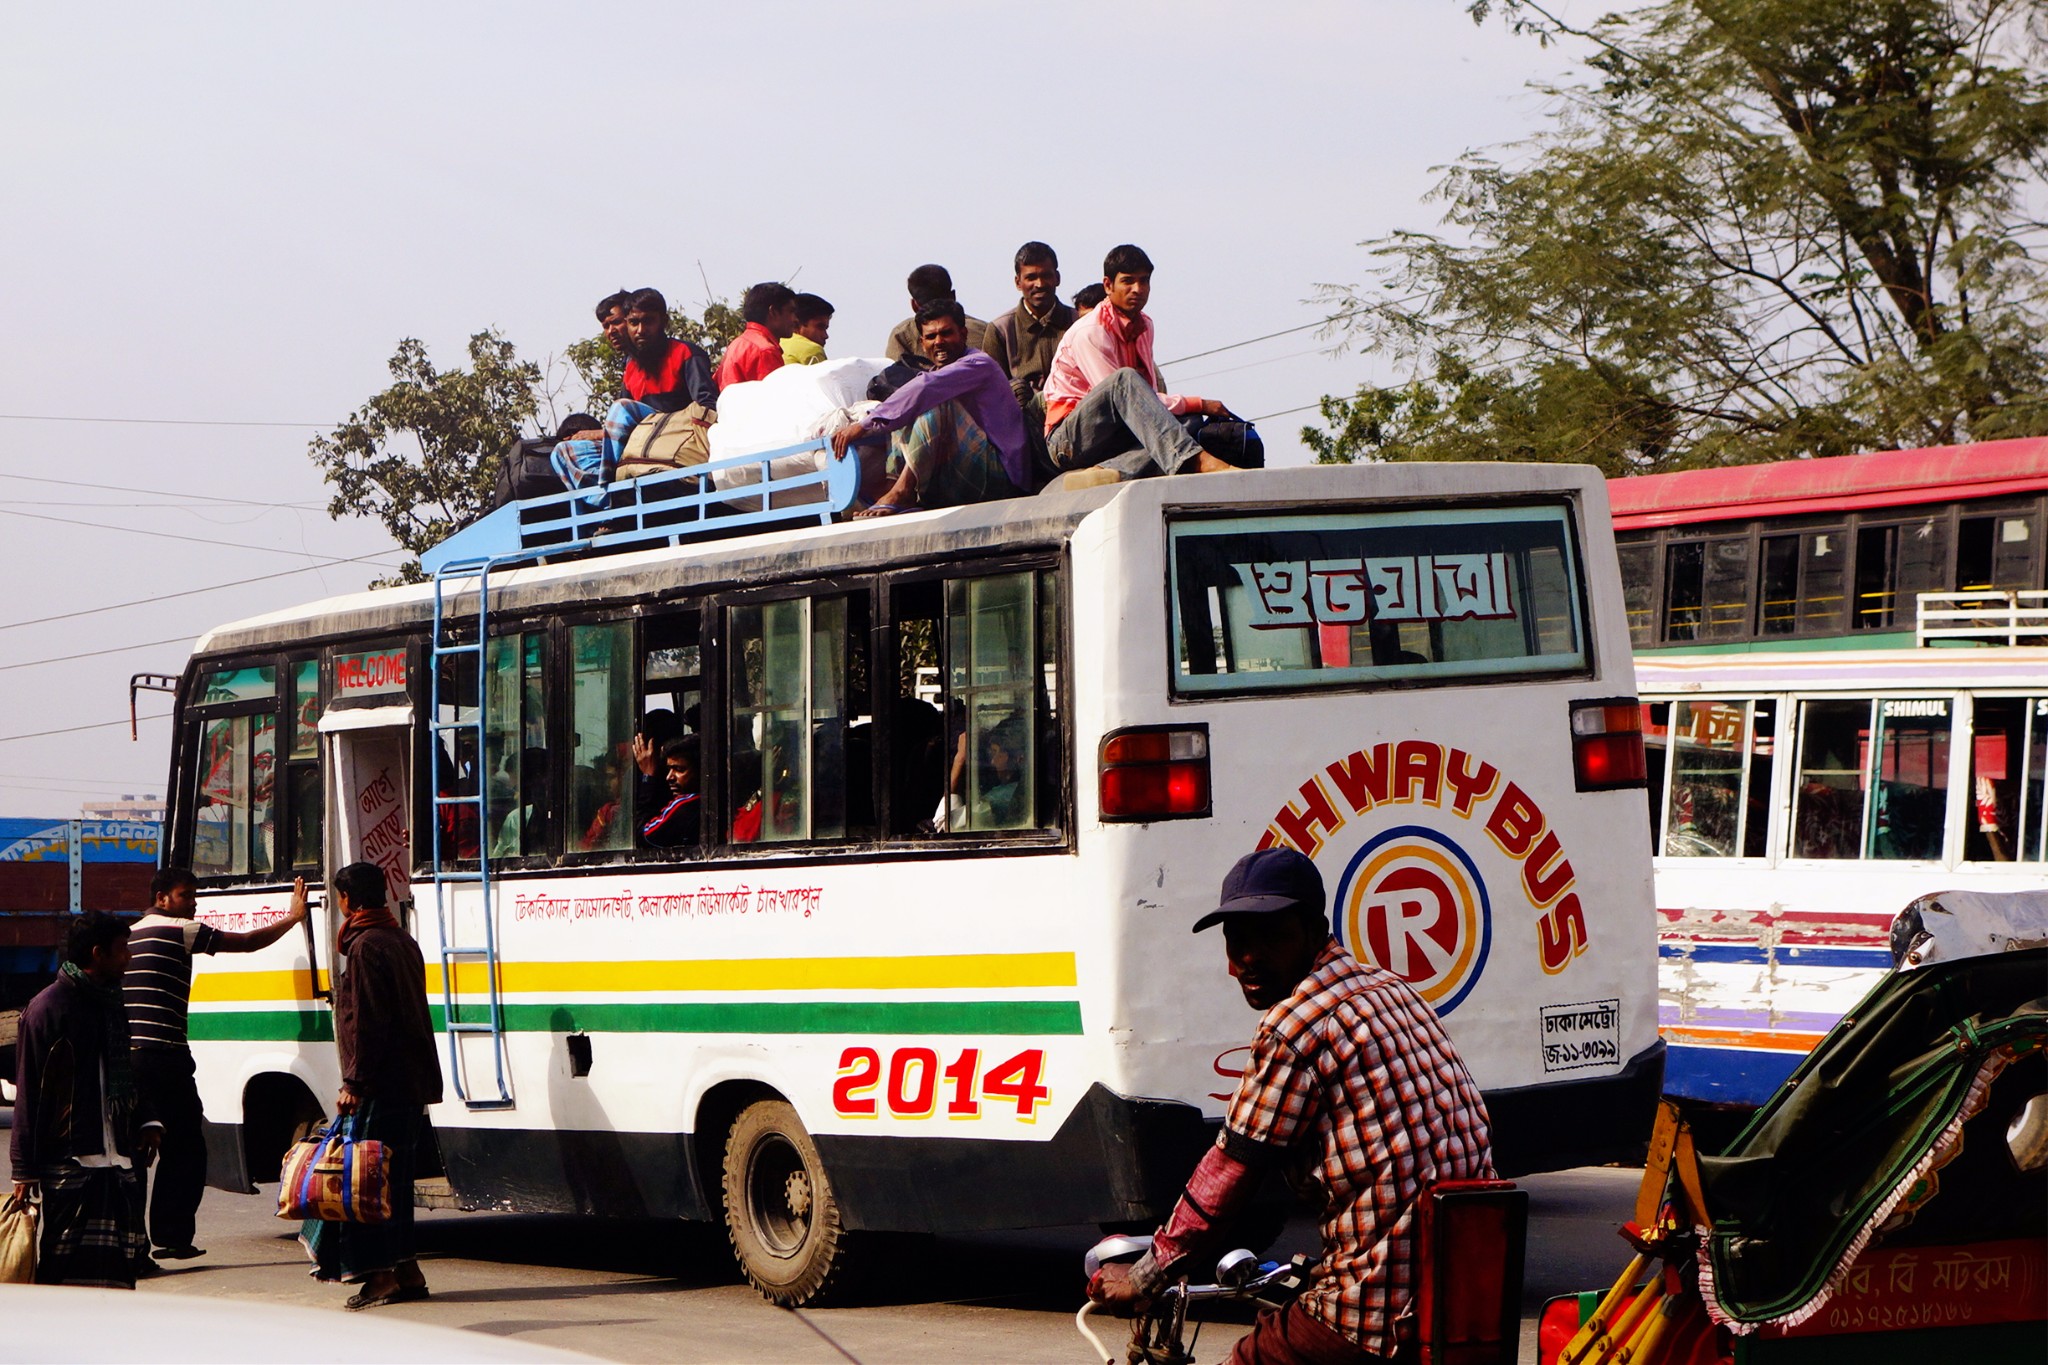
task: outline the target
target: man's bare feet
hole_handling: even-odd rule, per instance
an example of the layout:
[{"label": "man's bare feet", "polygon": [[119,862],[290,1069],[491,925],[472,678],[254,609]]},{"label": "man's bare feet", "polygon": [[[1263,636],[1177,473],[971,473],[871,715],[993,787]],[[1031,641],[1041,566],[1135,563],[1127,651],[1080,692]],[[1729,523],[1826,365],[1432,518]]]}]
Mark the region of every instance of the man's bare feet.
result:
[{"label": "man's bare feet", "polygon": [[1235,466],[1214,456],[1205,450],[1199,454],[1196,468],[1197,472],[1238,472]]}]

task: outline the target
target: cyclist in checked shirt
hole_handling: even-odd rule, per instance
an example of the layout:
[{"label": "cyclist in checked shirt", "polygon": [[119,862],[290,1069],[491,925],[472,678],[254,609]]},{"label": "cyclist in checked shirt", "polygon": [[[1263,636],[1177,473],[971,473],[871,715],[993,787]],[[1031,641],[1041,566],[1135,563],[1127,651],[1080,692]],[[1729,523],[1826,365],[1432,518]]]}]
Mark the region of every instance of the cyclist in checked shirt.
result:
[{"label": "cyclist in checked shirt", "polygon": [[1139,1307],[1180,1274],[1196,1255],[1217,1253],[1221,1225],[1246,1206],[1266,1169],[1285,1162],[1320,1186],[1322,1254],[1302,1295],[1284,1309],[1264,1312],[1230,1357],[1234,1365],[1342,1365],[1407,1359],[1414,1335],[1410,1309],[1417,1272],[1419,1198],[1433,1182],[1493,1176],[1488,1122],[1481,1094],[1431,1008],[1404,979],[1353,959],[1330,934],[1322,878],[1311,859],[1280,846],[1247,855],[1225,877],[1219,907],[1195,922],[1195,932],[1222,923],[1229,966],[1250,1006],[1263,1012],[1248,1063],[1216,1144],[1204,1156],[1151,1250],[1133,1266],[1106,1265],[1089,1288],[1092,1298],[1127,1310]]}]

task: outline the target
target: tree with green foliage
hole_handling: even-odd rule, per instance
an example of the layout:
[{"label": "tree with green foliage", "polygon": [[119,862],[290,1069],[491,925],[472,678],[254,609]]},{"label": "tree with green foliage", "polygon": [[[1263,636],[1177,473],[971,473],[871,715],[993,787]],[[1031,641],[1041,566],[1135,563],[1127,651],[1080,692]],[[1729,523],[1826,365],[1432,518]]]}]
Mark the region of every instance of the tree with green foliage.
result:
[{"label": "tree with green foliage", "polygon": [[513,345],[491,329],[469,338],[469,369],[436,370],[419,340],[404,338],[388,363],[393,385],[371,397],[333,431],[314,438],[307,453],[336,491],[327,510],[334,517],[375,516],[411,556],[394,581],[420,581],[419,554],[489,509],[496,471],[496,458],[536,414],[540,367],[518,359]]},{"label": "tree with green foliage", "polygon": [[[1407,382],[1322,402],[1323,426],[1302,433],[1319,460],[1503,458],[1592,462],[1611,474],[2048,433],[2048,282],[2040,208],[2048,194],[2048,11],[2040,0],[1667,0],[1571,29],[1533,0],[1498,0],[1516,30],[1588,43],[1589,81],[1544,89],[1556,104],[1551,126],[1522,145],[1463,156],[1436,185],[1450,235],[1403,231],[1365,243],[1378,262],[1370,285],[1326,288],[1335,331],[1408,367]],[[1467,0],[1476,20],[1496,6]]]}]

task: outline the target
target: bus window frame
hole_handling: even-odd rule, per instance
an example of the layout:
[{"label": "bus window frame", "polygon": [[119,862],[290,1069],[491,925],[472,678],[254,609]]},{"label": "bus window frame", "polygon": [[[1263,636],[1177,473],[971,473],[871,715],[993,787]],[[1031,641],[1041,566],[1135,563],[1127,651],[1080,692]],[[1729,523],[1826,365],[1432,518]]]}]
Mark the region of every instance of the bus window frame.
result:
[{"label": "bus window frame", "polygon": [[[1864,529],[1902,528],[1936,522],[1946,547],[1941,586],[1918,591],[1975,591],[1961,582],[1960,541],[1962,522],[1972,518],[2029,518],[2036,531],[2031,562],[2034,585],[2048,585],[2048,552],[2041,543],[2048,540],[2048,496],[2021,494],[1856,508],[1830,514],[1812,512],[1765,517],[1735,515],[1615,531],[1617,550],[1646,546],[1651,550],[1650,594],[1655,606],[1653,636],[1635,648],[1693,650],[1753,641],[1776,647],[1826,639],[1858,639],[1913,632],[1915,613],[1896,588],[1896,575],[1887,582],[1891,619],[1888,624],[1857,626],[1855,604]],[[1746,634],[1703,640],[1670,639],[1662,611],[1669,575],[1669,554],[1685,542],[1745,537],[1750,541],[1749,629]],[[1844,536],[1844,620],[1836,627],[1808,628],[1795,593],[1793,630],[1765,634],[1762,594],[1763,544],[1766,539],[1833,531]]]},{"label": "bus window frame", "polygon": [[[1653,786],[1659,798],[1652,824],[1654,867],[1670,864],[1685,868],[1770,867],[1789,857],[1789,790],[1784,773],[1789,765],[1780,761],[1789,743],[1787,715],[1797,710],[1797,702],[1814,699],[1817,694],[1794,691],[1772,691],[1730,687],[1678,692],[1644,690],[1639,699],[1642,706],[1668,706],[1666,756],[1662,780]],[[1732,703],[1745,707],[1745,727],[1753,744],[1756,708],[1767,704],[1775,708],[1772,769],[1762,797],[1765,828],[1762,854],[1750,855],[1740,852],[1718,856],[1665,853],[1671,787],[1675,779],[1675,746],[1669,738],[1679,704]],[[1739,825],[1738,848],[1746,846],[1749,816],[1746,810]],[[1755,754],[1745,750],[1746,770]],[[1753,780],[1753,772],[1745,771],[1745,784]],[[1801,860],[1838,862],[1842,860]]]},{"label": "bus window frame", "polygon": [[[779,602],[867,596],[870,615],[870,690],[874,685],[874,625],[879,574],[835,575],[711,593],[701,598],[706,645],[701,656],[704,720],[716,717],[716,725],[699,724],[700,800],[705,804],[700,825],[700,861],[750,862],[767,855],[757,850],[830,850],[864,846],[873,842],[844,836],[736,843],[731,840],[732,805],[726,763],[728,734],[732,719],[730,640],[724,636],[730,610]],[[718,839],[702,839],[707,830],[721,833]],[[870,784],[875,783],[875,769],[870,765]]]},{"label": "bus window frame", "polygon": [[[1259,517],[1279,518],[1301,514],[1354,515],[1439,509],[1474,510],[1561,509],[1572,563],[1583,665],[1565,669],[1526,669],[1449,677],[1362,678],[1348,675],[1325,682],[1296,682],[1205,690],[1184,690],[1178,659],[1178,610],[1172,541],[1175,522],[1228,521],[1245,517],[1244,507],[1166,502],[1160,520],[1164,641],[1165,695],[1169,707],[1293,696],[1483,687],[1524,683],[1586,681],[1599,677],[1602,664],[1599,645],[1601,624],[1596,622],[1591,607],[1585,520],[1577,493],[1538,495],[1398,498],[1364,504],[1295,500],[1257,504]],[[1621,626],[1626,637],[1625,596]]]},{"label": "bus window frame", "polygon": [[[322,658],[320,686],[324,706],[327,674],[323,646],[301,643],[259,651],[236,651],[192,657],[182,675],[174,706],[173,775],[167,817],[172,826],[165,865],[192,868],[195,845],[197,804],[192,786],[197,779],[197,755],[202,731],[209,722],[268,714],[273,719],[271,791],[271,868],[265,873],[200,874],[194,869],[197,885],[203,889],[251,889],[290,885],[294,875],[285,849],[291,816],[288,771],[294,691],[292,668],[310,657]],[[188,701],[201,678],[216,671],[266,667],[273,669],[274,689],[270,697],[208,703]],[[324,779],[324,754],[315,758]]]},{"label": "bus window frame", "polygon": [[[882,587],[873,621],[877,638],[871,654],[871,676],[893,680],[900,675],[901,663],[896,646],[895,588],[1017,573],[1052,573],[1052,598],[1057,615],[1057,680],[1056,713],[1060,719],[1057,756],[1060,786],[1055,805],[1057,824],[1023,829],[966,831],[920,837],[882,835],[871,845],[878,854],[893,856],[911,852],[932,857],[1073,850],[1075,837],[1075,793],[1078,781],[1073,719],[1074,625],[1070,552],[1065,545],[1037,551],[1023,551],[962,561],[938,561],[877,574]],[[889,830],[893,813],[886,808],[892,776],[893,746],[883,743],[874,766],[878,786],[876,805],[879,828]],[[942,688],[946,669],[941,659]]]}]

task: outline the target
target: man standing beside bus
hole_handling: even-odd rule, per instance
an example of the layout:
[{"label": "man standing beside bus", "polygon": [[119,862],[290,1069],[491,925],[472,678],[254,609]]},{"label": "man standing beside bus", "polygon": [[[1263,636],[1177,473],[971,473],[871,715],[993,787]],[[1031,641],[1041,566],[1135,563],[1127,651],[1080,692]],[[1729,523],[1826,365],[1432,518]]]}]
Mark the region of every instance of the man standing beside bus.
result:
[{"label": "man standing beside bus", "polygon": [[1249,1004],[1263,1012],[1248,1064],[1227,1112],[1218,1144],[1206,1153],[1150,1251],[1133,1266],[1107,1265],[1090,1288],[1092,1298],[1130,1308],[1158,1293],[1198,1253],[1214,1254],[1217,1227],[1245,1207],[1265,1171],[1279,1165],[1315,1180],[1322,1195],[1321,1256],[1302,1295],[1282,1310],[1263,1312],[1230,1357],[1234,1365],[1354,1365],[1394,1359],[1403,1342],[1399,1325],[1418,1280],[1419,1200],[1434,1182],[1493,1176],[1487,1114],[1479,1090],[1431,1009],[1404,979],[1353,959],[1329,932],[1322,879],[1313,862],[1291,848],[1275,847],[1243,857],[1224,879],[1219,907],[1195,922],[1195,932],[1222,923],[1230,972]]},{"label": "man standing beside bus", "polygon": [[388,909],[385,871],[373,863],[359,862],[342,867],[332,878],[331,894],[343,924],[339,937],[333,995],[334,1032],[343,1076],[335,1113],[350,1123],[357,1139],[383,1143],[392,1216],[378,1223],[306,1221],[302,1233],[319,1279],[362,1286],[344,1305],[350,1311],[421,1300],[429,1296],[414,1244],[414,1165],[426,1108],[442,1098],[442,1080],[424,987],[425,971],[421,949]]},{"label": "man standing beside bus", "polygon": [[204,1253],[194,1245],[197,1210],[203,1195],[207,1170],[203,1109],[195,1084],[195,1068],[187,1037],[193,954],[253,952],[271,946],[303,922],[307,913],[304,879],[296,881],[289,912],[268,926],[244,932],[225,932],[196,920],[196,877],[185,867],[165,867],[152,877],[152,909],[135,924],[128,941],[133,959],[121,982],[133,1050],[133,1067],[139,1091],[164,1126],[149,1211],[149,1231],[157,1260],[189,1259]]}]

